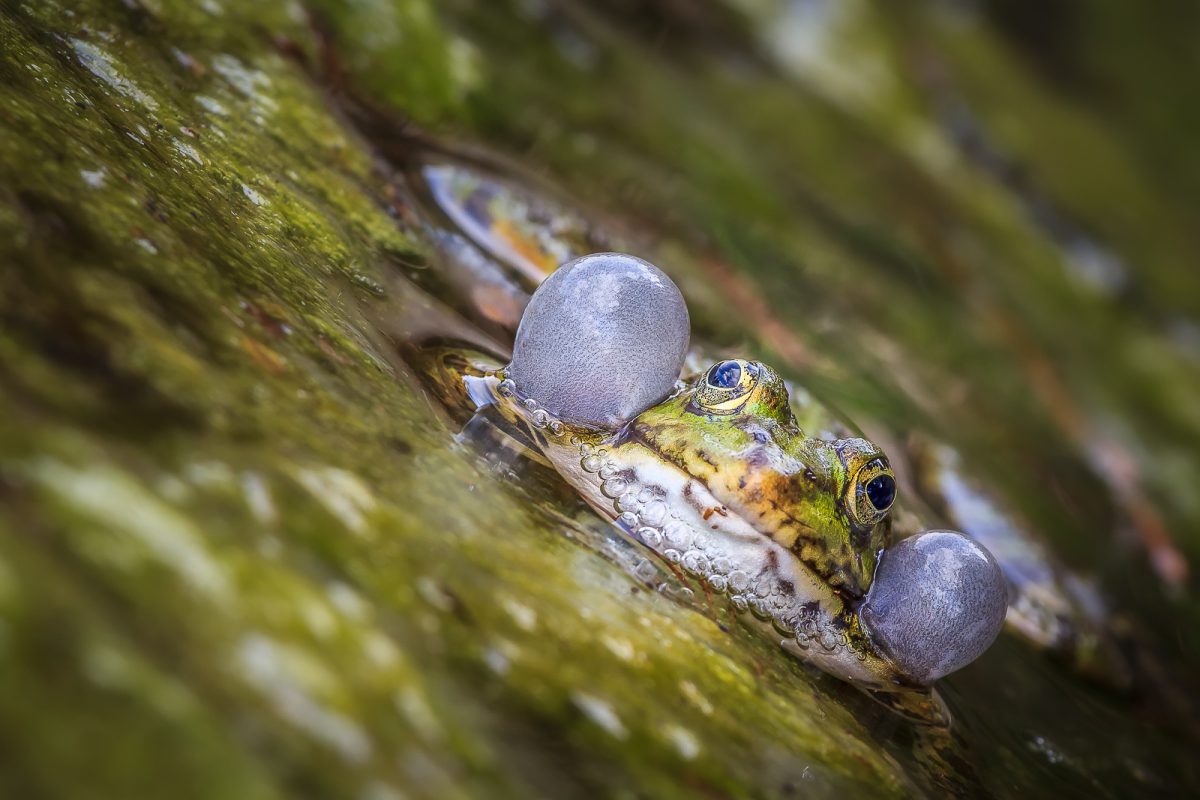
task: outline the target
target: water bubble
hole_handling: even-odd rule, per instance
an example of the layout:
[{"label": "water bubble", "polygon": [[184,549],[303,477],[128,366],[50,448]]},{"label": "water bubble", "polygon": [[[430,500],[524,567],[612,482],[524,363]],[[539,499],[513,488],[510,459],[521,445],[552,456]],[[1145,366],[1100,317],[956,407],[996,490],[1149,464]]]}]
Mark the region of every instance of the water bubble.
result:
[{"label": "water bubble", "polygon": [[586,455],[581,461],[581,466],[584,471],[590,473],[595,473],[599,472],[603,465],[602,459],[596,455]]},{"label": "water bubble", "polygon": [[674,547],[680,549],[686,549],[689,547],[692,537],[691,529],[686,524],[679,521],[673,521],[663,529],[663,531],[666,541]]},{"label": "water bubble", "polygon": [[654,528],[648,527],[642,527],[637,532],[638,537],[643,543],[652,548],[657,550],[662,544],[662,536],[660,532]]},{"label": "water bubble", "polygon": [[641,518],[645,525],[658,526],[662,524],[666,517],[668,509],[665,503],[660,500],[653,500],[645,505],[641,512]]},{"label": "water bubble", "polygon": [[731,560],[723,556],[714,556],[712,562],[712,571],[717,574],[722,575],[728,575],[732,566]]},{"label": "water bubble", "polygon": [[663,556],[670,562],[678,564],[682,558],[682,554],[677,549],[667,549],[663,551]]},{"label": "water bubble", "polygon": [[602,480],[608,480],[614,477],[618,474],[619,470],[613,463],[607,463],[600,469],[599,474]]},{"label": "water bubble", "polygon": [[544,428],[549,424],[550,418],[549,414],[545,410],[539,409],[532,414],[532,424],[537,428]]},{"label": "water bubble", "polygon": [[696,550],[689,550],[684,555],[682,562],[684,569],[690,573],[696,575],[704,575],[708,573],[710,566],[709,561],[704,554]]},{"label": "water bubble", "polygon": [[710,575],[708,581],[711,588],[718,593],[722,593],[726,591],[729,585],[728,580],[724,575]]},{"label": "water bubble", "polygon": [[767,598],[772,592],[772,587],[768,578],[761,578],[754,588],[754,593],[761,598]]},{"label": "water bubble", "polygon": [[748,603],[746,599],[743,595],[738,594],[731,597],[731,603],[737,612],[745,612],[748,607]]},{"label": "water bubble", "polygon": [[628,490],[628,486],[627,482],[620,478],[614,478],[610,480],[605,480],[601,485],[601,490],[603,494],[609,498],[614,500],[622,495]]},{"label": "water bubble", "polygon": [[619,515],[617,521],[619,525],[629,530],[635,529],[639,523],[636,513],[630,512],[624,512]]},{"label": "water bubble", "polygon": [[616,507],[619,511],[626,512],[631,512],[637,509],[638,505],[637,496],[634,491],[627,491],[618,497],[616,501]]},{"label": "water bubble", "polygon": [[755,616],[761,619],[765,619],[770,616],[761,597],[753,596],[748,599],[748,602],[750,609]]},{"label": "water bubble", "polygon": [[729,577],[730,585],[735,592],[743,592],[747,590],[750,584],[750,576],[745,572],[740,570],[736,570],[729,573]]},{"label": "water bubble", "polygon": [[644,581],[649,582],[658,574],[658,568],[648,560],[644,559],[638,563],[634,570],[635,576]]}]

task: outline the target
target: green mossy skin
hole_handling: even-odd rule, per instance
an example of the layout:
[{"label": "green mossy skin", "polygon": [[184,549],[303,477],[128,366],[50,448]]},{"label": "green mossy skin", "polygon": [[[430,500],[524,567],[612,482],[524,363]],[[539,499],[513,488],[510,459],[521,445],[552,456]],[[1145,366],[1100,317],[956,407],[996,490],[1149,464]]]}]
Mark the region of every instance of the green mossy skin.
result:
[{"label": "green mossy skin", "polygon": [[[0,568],[0,794],[18,796],[358,797],[899,796],[919,793],[931,780],[905,726],[846,686],[805,668],[719,609],[695,609],[649,591],[577,539],[604,539],[608,528],[578,508],[498,479],[462,447],[388,340],[411,312],[402,272],[432,259],[423,241],[382,212],[384,190],[367,146],[344,126],[289,50],[319,64],[320,44],[298,2],[82,2],[0,3]],[[1198,514],[1178,488],[1194,486],[1196,427],[1176,398],[1193,398],[1194,373],[1142,314],[1131,318],[1064,277],[1060,257],[1003,186],[967,169],[937,134],[910,66],[911,29],[863,4],[841,38],[891,58],[899,82],[853,105],[813,75],[785,77],[726,52],[717,63],[699,46],[674,59],[590,13],[519,13],[507,4],[316,0],[309,6],[330,29],[351,85],[443,139],[479,142],[525,159],[600,212],[620,211],[655,242],[642,253],[668,268],[688,295],[701,335],[778,357],[861,424],[929,427],[983,466],[1057,543],[1094,564],[1113,551],[1090,545],[1110,523],[1101,488],[1032,394],[1004,325],[1014,319],[1056,361],[1082,365],[1064,377],[1092,414],[1120,418],[1183,538]],[[1007,642],[945,687],[984,778],[1002,796],[1198,785],[1184,746],[1130,718],[1128,707],[1080,688],[1013,642]],[[788,349],[730,303],[706,259],[719,258],[796,338]],[[1001,50],[983,50],[992,61],[963,74],[1003,99],[1041,92]],[[1041,188],[1098,231],[1109,221],[1066,184],[1103,167],[1082,161]],[[1195,603],[1164,613],[1160,593],[1128,591],[1172,635],[1195,636]],[[1113,166],[1144,197],[1167,189]],[[1121,121],[1083,115],[1073,123],[1103,132]],[[1145,240],[1116,240],[1130,262]],[[972,40],[938,32],[948,53]]]}]

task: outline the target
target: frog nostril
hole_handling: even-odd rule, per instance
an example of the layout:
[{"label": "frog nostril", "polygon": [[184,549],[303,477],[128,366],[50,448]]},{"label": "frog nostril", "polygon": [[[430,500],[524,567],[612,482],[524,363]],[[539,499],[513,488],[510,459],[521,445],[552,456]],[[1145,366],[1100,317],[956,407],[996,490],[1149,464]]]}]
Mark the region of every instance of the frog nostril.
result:
[{"label": "frog nostril", "polygon": [[716,388],[729,389],[735,388],[738,384],[741,378],[742,369],[738,362],[730,360],[722,362],[712,369],[708,379],[709,383]]},{"label": "frog nostril", "polygon": [[877,510],[883,511],[889,508],[895,500],[896,486],[894,478],[888,475],[879,475],[869,482],[865,488],[868,499]]}]

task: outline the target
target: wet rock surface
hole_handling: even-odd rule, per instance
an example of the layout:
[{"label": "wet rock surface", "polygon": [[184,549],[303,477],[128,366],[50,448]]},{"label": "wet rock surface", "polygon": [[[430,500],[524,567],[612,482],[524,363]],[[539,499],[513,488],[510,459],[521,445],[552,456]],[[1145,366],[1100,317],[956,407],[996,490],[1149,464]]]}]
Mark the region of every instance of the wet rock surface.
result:
[{"label": "wet rock surface", "polygon": [[[1194,205],[1195,153],[1184,125],[1166,125],[1131,86],[1183,97],[1170,55],[1188,26],[1097,3],[1068,86],[1041,78],[983,17],[933,4],[892,12],[857,3],[761,4],[720,49],[707,14],[672,25],[674,4],[654,4],[626,28],[620,5],[394,2],[55,2],[0,4],[0,644],[0,794],[24,797],[483,797],[908,796],[948,790],[1011,797],[1195,792],[1193,687],[1200,651],[1188,563],[1197,561],[1197,345]],[[1066,559],[1096,573],[1164,664],[1137,698],[1100,691],[1008,636],[975,664],[941,684],[955,718],[952,757],[932,755],[921,732],[846,685],[803,666],[730,611],[681,595],[670,574],[634,558],[616,533],[535,468],[497,466],[466,444],[404,356],[408,343],[482,326],[499,344],[528,283],[511,257],[488,262],[503,298],[462,299],[463,283],[437,278],[447,256],[394,150],[524,165],[614,232],[612,246],[670,265],[704,340],[771,358],[870,430],[928,429],[966,453]],[[395,124],[395,139],[359,123],[350,101]],[[1119,76],[1098,54],[1128,40]]]}]

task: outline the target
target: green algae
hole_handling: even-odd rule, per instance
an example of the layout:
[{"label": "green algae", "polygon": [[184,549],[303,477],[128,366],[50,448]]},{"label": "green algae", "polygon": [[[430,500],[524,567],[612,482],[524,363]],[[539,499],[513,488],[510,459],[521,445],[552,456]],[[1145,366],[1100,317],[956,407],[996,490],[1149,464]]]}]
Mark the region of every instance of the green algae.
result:
[{"label": "green algae", "polygon": [[[859,95],[826,74],[741,55],[741,37],[715,55],[702,46],[655,49],[603,7],[409,2],[142,2],[0,4],[0,371],[5,421],[0,431],[0,793],[16,796],[425,797],[905,796],[949,788],[1012,796],[1085,789],[1109,796],[1198,785],[1194,766],[1120,700],[1086,688],[1012,641],[946,685],[975,775],[946,776],[920,756],[919,735],[850,688],[804,667],[723,610],[677,602],[627,572],[604,544],[614,534],[575,503],[499,476],[464,445],[397,349],[413,316],[408,276],[437,258],[419,230],[388,213],[390,173],[335,107],[347,86],[441,140],[481,143],[553,176],[585,211],[617,216],[685,288],[701,337],[771,355],[865,425],[928,428],[975,457],[1041,529],[1081,563],[1112,566],[1113,507],[1083,445],[1034,391],[1009,322],[1050,360],[1076,364],[1063,378],[1090,418],[1114,418],[1194,562],[1200,541],[1183,535],[1200,513],[1182,494],[1200,426],[1185,410],[1197,375],[1156,329],[1155,304],[1126,315],[1064,271],[1060,246],[1028,219],[1019,197],[957,152],[929,111],[925,89],[903,57],[915,44],[939,48],[983,116],[1018,101],[1047,120],[1014,132],[989,120],[1014,156],[1031,161],[1046,193],[1154,278],[1154,297],[1196,297],[1159,263],[1180,263],[1189,242],[1169,195],[1112,141],[1145,133],[1084,111],[1065,112],[983,29],[943,27],[859,4],[833,38],[845,53],[867,48],[882,66],[861,70]],[[1196,660],[1200,647],[1146,581],[1111,584],[1161,638],[1190,635],[1181,658]],[[1101,184],[1166,213],[1146,228],[1088,194]],[[1047,166],[1061,124],[1098,145]]]}]

